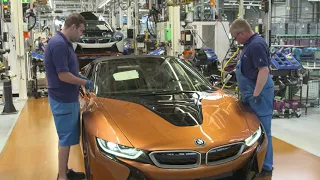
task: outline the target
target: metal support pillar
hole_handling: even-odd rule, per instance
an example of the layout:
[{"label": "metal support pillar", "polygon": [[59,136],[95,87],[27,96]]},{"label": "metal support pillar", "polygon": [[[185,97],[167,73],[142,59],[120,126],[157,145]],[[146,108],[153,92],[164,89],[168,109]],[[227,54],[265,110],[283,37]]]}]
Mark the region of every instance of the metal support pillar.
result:
[{"label": "metal support pillar", "polygon": [[316,8],[315,7],[316,11],[316,22],[319,23],[320,21],[320,2],[315,2]]},{"label": "metal support pillar", "polygon": [[171,48],[167,51],[168,53],[168,55],[174,56],[178,56],[179,52],[180,43],[179,41],[181,37],[180,32],[180,6],[170,6],[169,9],[169,25],[171,28]]},{"label": "metal support pillar", "polygon": [[[218,1],[218,5],[216,7],[216,11],[218,11],[218,14],[221,16],[224,14],[224,0],[218,0],[217,3]],[[224,21],[224,19],[222,19],[222,17],[220,17],[221,21]]]},{"label": "metal support pillar", "polygon": [[115,13],[116,11],[114,3],[111,8],[111,24],[112,28],[116,28],[116,20]]},{"label": "metal support pillar", "polygon": [[38,18],[38,26],[39,30],[38,28],[39,32],[42,32],[41,27],[41,13],[39,12],[37,12]]},{"label": "metal support pillar", "polygon": [[201,3],[200,7],[201,5],[200,17],[200,21],[203,21],[204,19],[204,2],[205,4],[204,0],[201,0],[200,3]]},{"label": "metal support pillar", "polygon": [[292,5],[292,0],[286,0],[286,10],[285,8],[286,12],[285,14],[287,18],[288,17],[289,22],[293,22],[294,21],[294,17],[292,16],[293,12],[292,6],[293,4]]},{"label": "metal support pillar", "polygon": [[297,12],[297,16],[300,20],[302,16],[302,1],[301,0],[297,0],[297,7],[296,5]]},{"label": "metal support pillar", "polygon": [[132,10],[131,3],[127,10],[127,28],[130,29],[132,25],[132,18],[131,20],[132,14]]},{"label": "metal support pillar", "polygon": [[270,40],[271,42],[271,35],[272,19],[272,4],[271,0],[269,0],[268,3],[268,12],[265,13],[265,40],[266,42],[269,46],[269,48],[271,44]]},{"label": "metal support pillar", "polygon": [[239,18],[242,18],[243,19],[245,14],[244,1],[245,0],[240,0],[239,3]]},{"label": "metal support pillar", "polygon": [[[174,23],[174,19],[173,6],[171,6],[168,8],[169,14],[169,22],[167,26],[169,26],[169,28],[172,28],[171,32],[172,32],[174,31],[172,27]],[[171,43],[171,46],[167,47],[167,55],[172,56],[173,56],[173,48]],[[171,40],[173,40],[173,37],[171,37]]]},{"label": "metal support pillar", "polygon": [[134,23],[135,21],[134,25],[135,23],[134,28],[134,51],[135,55],[138,55],[139,54],[138,49],[138,44],[136,39],[139,33],[139,0],[135,0],[134,3],[134,15],[135,13],[134,17],[135,17]]},{"label": "metal support pillar", "polygon": [[151,10],[152,8],[153,0],[148,0],[148,9]]},{"label": "metal support pillar", "polygon": [[119,7],[119,16],[118,14],[119,20],[119,27],[122,28],[123,28],[123,9],[122,11],[121,7]]},{"label": "metal support pillar", "polygon": [[27,99],[27,91],[26,70],[25,53],[24,55],[25,50],[24,45],[23,26],[23,22],[21,18],[23,15],[22,5],[21,1],[11,1],[12,9],[12,16],[13,20],[12,21],[14,25],[14,31],[16,50],[17,70],[17,77],[19,80],[19,99]]}]

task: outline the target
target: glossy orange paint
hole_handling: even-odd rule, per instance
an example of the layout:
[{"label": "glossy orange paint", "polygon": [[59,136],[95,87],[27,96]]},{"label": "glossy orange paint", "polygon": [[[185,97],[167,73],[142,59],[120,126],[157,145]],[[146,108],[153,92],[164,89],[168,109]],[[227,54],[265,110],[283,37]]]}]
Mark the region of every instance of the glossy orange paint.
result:
[{"label": "glossy orange paint", "polygon": [[87,139],[87,142],[91,145],[89,155],[90,159],[90,163],[91,175],[90,173],[91,180],[101,180],[105,179],[112,180],[121,180],[126,179],[129,175],[130,171],[127,167],[116,162],[105,156],[100,153],[97,147],[98,147],[95,140],[95,136],[91,135],[88,135],[86,139]]},{"label": "glossy orange paint", "polygon": [[[219,90],[201,100],[202,105],[203,123],[196,126],[186,127],[179,127],[171,124],[141,105],[130,102],[112,99],[96,97],[92,92],[88,97],[81,95],[82,106],[82,110],[88,110],[83,115],[83,122],[84,126],[83,131],[86,135],[86,141],[88,144],[90,151],[89,155],[92,179],[101,179],[107,177],[111,180],[117,180],[122,178],[114,176],[114,172],[122,171],[126,172],[128,168],[101,154],[95,141],[95,137],[126,146],[149,151],[160,150],[194,150],[204,154],[211,148],[236,142],[243,141],[256,131],[260,125],[259,121],[256,116],[249,111],[240,103],[238,103],[236,98]],[[151,179],[183,179],[188,180],[217,175],[236,170],[242,167],[247,160],[252,155],[257,143],[240,155],[237,159],[227,163],[213,166],[202,165],[196,168],[190,169],[165,169],[159,168],[154,165],[146,164],[130,160],[118,158],[122,161],[140,170],[144,173]],[[266,137],[260,148],[257,157],[259,170],[261,170],[266,151],[267,141]],[[206,146],[195,146],[194,141],[195,138],[200,138],[206,140]]]}]

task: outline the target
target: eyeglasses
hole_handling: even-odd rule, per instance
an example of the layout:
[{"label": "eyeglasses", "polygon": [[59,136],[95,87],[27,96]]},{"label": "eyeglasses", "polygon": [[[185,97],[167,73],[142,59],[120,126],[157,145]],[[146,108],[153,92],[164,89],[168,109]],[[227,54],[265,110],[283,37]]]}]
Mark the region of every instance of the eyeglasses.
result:
[{"label": "eyeglasses", "polygon": [[235,41],[240,33],[243,33],[241,32],[237,33],[237,34],[233,39],[232,41]]}]

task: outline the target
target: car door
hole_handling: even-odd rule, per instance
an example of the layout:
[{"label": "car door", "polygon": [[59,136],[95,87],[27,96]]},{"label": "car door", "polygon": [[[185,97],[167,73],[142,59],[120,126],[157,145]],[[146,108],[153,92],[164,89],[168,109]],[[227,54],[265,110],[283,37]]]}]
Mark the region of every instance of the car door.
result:
[{"label": "car door", "polygon": [[[87,108],[90,103],[90,95],[87,91],[84,86],[80,86],[79,91],[79,95],[80,113],[80,126],[81,136],[81,140],[80,145],[81,143],[81,149],[83,146],[83,118],[83,114],[87,109]],[[94,74],[94,65],[89,64],[84,67],[82,72],[88,79],[93,80]],[[82,151],[83,153],[83,148]]]}]

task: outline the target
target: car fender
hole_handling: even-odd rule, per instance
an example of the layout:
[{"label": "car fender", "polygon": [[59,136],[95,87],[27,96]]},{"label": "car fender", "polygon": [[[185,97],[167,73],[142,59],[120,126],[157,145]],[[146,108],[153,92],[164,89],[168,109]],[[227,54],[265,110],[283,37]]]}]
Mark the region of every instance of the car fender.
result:
[{"label": "car fender", "polygon": [[117,126],[112,119],[105,111],[105,110],[97,106],[98,107],[92,108],[82,113],[82,126],[83,126],[82,130],[94,137],[98,137],[109,142],[112,142],[118,144],[124,145],[130,147],[132,147],[132,145]]},{"label": "car fender", "polygon": [[255,131],[256,131],[261,124],[259,119],[258,118],[250,108],[245,106],[242,102],[238,101],[238,103],[237,103],[242,112],[244,116],[246,121],[247,121],[249,129],[250,129],[252,135]]}]

